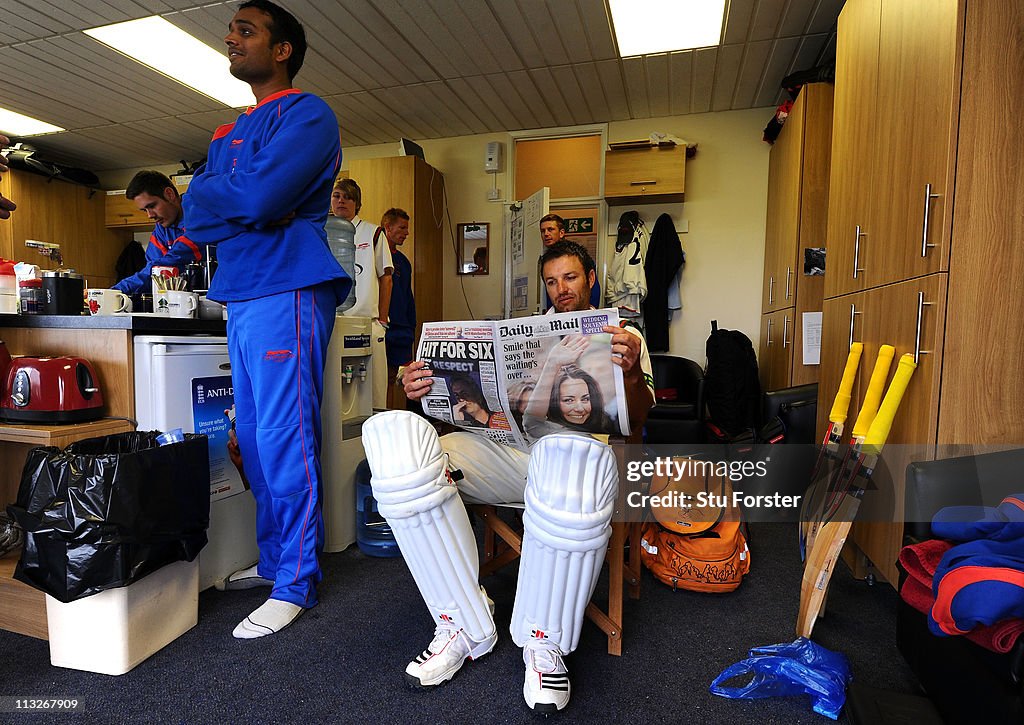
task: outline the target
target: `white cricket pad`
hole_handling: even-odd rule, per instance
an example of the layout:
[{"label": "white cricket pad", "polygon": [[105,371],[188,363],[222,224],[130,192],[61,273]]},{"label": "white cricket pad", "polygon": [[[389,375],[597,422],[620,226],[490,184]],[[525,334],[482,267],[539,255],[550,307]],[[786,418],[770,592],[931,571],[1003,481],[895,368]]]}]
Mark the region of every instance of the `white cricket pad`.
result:
[{"label": "white cricket pad", "polygon": [[362,429],[363,443],[372,476],[371,485],[380,513],[390,525],[399,547],[435,622],[461,627],[473,641],[481,642],[495,635],[495,627],[486,597],[479,585],[479,559],[475,539],[465,507],[447,471],[446,458],[435,430],[425,419],[408,411],[389,411],[374,415],[365,422]]},{"label": "white cricket pad", "polygon": [[588,437],[569,434],[553,434],[541,438],[532,449],[525,497],[524,532],[517,593],[512,616],[511,633],[516,644],[523,647],[530,638],[546,638],[555,643],[563,654],[571,653],[577,646],[586,608],[599,577],[611,531],[611,521],[617,492],[618,474],[614,455],[608,446]]}]

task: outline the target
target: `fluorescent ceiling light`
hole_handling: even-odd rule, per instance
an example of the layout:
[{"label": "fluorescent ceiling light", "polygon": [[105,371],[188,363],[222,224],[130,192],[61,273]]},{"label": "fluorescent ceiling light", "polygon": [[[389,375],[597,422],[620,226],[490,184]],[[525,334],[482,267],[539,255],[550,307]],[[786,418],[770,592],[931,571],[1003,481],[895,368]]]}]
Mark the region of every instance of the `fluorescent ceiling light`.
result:
[{"label": "fluorescent ceiling light", "polygon": [[62,132],[66,129],[8,110],[0,107],[0,131],[6,135],[22,137]]},{"label": "fluorescent ceiling light", "polygon": [[719,45],[721,38],[726,0],[609,0],[611,14],[621,57],[665,52]]},{"label": "fluorescent ceiling light", "polygon": [[161,17],[154,16],[85,30],[87,35],[170,78],[231,107],[238,108],[256,104],[249,85],[231,76],[226,54],[215,50]]}]

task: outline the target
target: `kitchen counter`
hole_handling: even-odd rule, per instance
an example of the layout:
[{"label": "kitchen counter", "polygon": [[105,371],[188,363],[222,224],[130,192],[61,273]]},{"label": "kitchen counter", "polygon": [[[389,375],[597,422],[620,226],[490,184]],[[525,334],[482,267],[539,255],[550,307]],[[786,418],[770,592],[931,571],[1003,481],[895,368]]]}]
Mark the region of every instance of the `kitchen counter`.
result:
[{"label": "kitchen counter", "polygon": [[95,316],[45,315],[26,315],[0,314],[0,339],[3,339],[3,328],[107,330],[127,330],[135,334],[205,334],[226,335],[226,320],[205,320],[185,318],[177,318],[164,315],[99,315]]}]

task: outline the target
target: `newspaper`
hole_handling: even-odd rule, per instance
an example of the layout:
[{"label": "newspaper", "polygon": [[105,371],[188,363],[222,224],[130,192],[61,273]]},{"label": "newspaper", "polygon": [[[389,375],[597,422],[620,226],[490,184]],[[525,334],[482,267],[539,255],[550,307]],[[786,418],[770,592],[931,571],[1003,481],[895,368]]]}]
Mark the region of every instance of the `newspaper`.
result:
[{"label": "newspaper", "polygon": [[426,415],[525,451],[534,441],[546,434],[562,431],[630,434],[621,367],[612,363],[611,335],[603,331],[604,326],[619,326],[618,310],[606,309],[533,316],[499,321],[472,321],[424,323],[416,357],[427,362],[432,374],[430,392],[420,400]]}]

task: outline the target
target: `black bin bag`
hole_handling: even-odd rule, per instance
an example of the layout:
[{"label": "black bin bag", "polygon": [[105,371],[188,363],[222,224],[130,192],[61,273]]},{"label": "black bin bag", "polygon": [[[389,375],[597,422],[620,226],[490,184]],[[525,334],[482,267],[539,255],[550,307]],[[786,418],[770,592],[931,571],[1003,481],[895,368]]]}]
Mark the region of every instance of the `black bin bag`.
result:
[{"label": "black bin bag", "polygon": [[139,431],[77,441],[62,450],[52,446],[31,449],[25,463],[16,503],[6,509],[25,532],[25,544],[13,577],[66,603],[112,588],[128,585],[169,563],[194,560],[207,541],[210,505],[209,451],[206,435],[186,434],[184,441],[159,447],[156,438],[159,431]]}]

